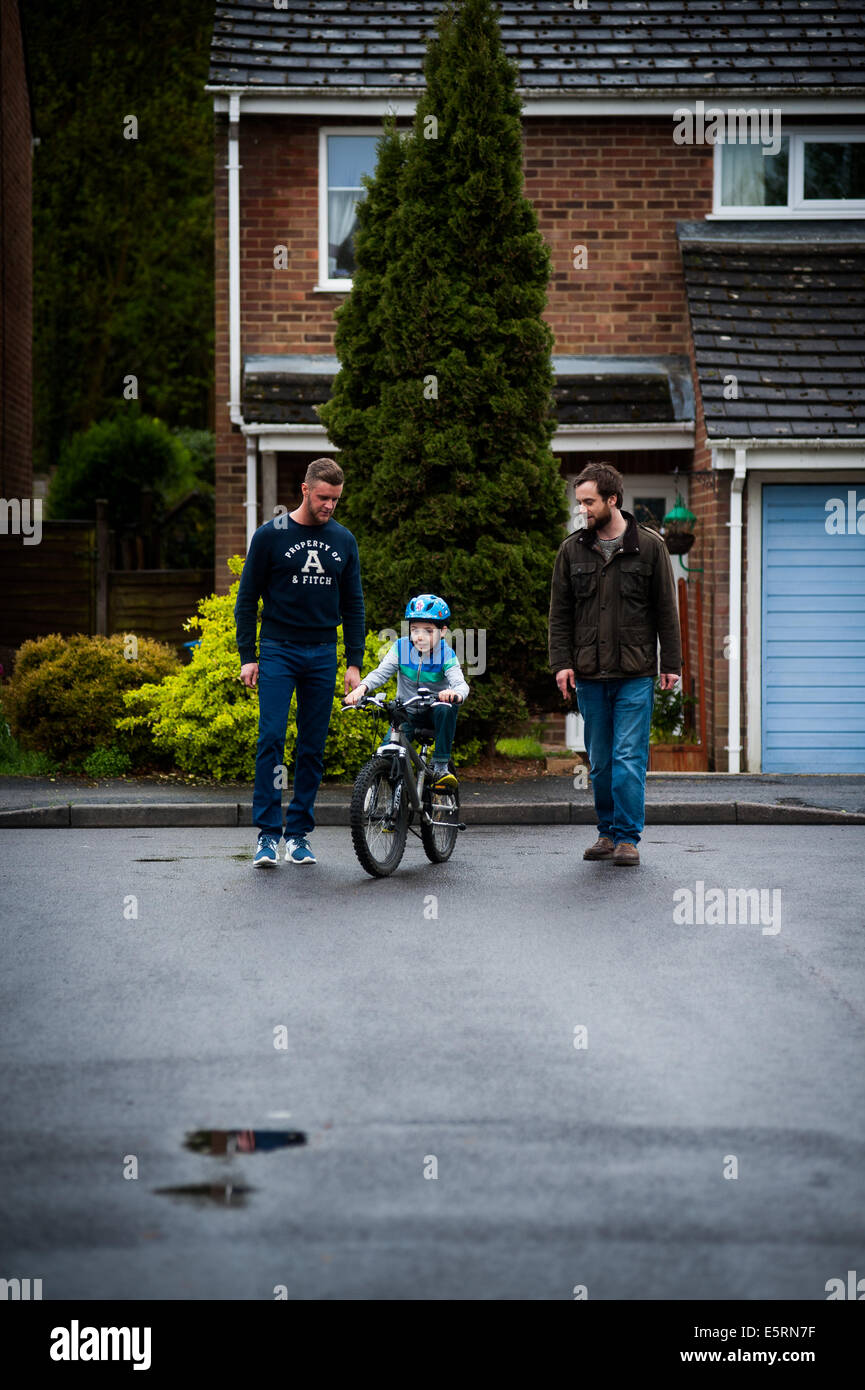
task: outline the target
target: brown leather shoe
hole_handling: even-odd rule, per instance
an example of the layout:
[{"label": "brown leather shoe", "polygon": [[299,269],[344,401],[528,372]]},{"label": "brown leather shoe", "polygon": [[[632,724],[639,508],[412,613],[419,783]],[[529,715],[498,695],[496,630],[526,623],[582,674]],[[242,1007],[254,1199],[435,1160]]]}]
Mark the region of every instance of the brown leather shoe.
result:
[{"label": "brown leather shoe", "polygon": [[600,836],[595,844],[585,850],[583,856],[584,860],[596,860],[612,858],[615,847],[613,841],[606,837]]},{"label": "brown leather shoe", "polygon": [[639,865],[640,861],[639,853],[637,847],[633,844],[629,842],[620,842],[615,847],[612,858],[614,863],[621,866],[634,866]]}]

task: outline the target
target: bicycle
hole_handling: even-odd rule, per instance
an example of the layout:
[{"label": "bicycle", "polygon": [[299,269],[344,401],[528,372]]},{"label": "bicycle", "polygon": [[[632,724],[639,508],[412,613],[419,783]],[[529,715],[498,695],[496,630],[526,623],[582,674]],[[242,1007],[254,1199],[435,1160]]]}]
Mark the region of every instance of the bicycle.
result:
[{"label": "bicycle", "polygon": [[[431,727],[422,726],[415,731],[418,747],[401,731],[400,724],[418,709],[429,710],[436,701],[431,692],[424,691],[404,702],[397,699],[387,702],[365,695],[355,705],[343,706],[344,711],[366,709],[390,721],[389,737],[382,742],[356,777],[350,808],[350,823],[354,850],[363,869],[375,878],[390,876],[402,860],[409,830],[420,838],[427,858],[434,863],[443,863],[451,857],[459,832],[467,827],[459,821],[459,788],[437,793],[427,756],[435,734]],[[418,829],[412,824],[417,816]]]}]

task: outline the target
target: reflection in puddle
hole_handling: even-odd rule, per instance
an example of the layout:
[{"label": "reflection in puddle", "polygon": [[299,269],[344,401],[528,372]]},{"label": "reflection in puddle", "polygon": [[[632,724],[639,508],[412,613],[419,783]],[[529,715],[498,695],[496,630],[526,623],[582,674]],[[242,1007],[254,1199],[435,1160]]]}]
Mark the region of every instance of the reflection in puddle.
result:
[{"label": "reflection in puddle", "polygon": [[199,1130],[187,1133],[183,1146],[196,1153],[218,1156],[230,1156],[236,1153],[249,1153],[269,1151],[290,1146],[306,1144],[306,1134],[299,1131],[261,1130]]},{"label": "reflection in puddle", "polygon": [[155,1194],[196,1201],[201,1205],[213,1203],[223,1206],[242,1207],[246,1205],[246,1196],[256,1189],[228,1182],[206,1183],[154,1189]]}]

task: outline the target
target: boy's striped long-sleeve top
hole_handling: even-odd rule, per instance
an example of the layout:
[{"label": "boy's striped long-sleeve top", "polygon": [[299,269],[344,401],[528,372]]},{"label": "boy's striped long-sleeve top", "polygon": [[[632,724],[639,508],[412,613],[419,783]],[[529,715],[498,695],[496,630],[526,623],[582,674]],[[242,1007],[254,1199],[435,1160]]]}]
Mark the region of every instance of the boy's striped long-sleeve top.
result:
[{"label": "boy's striped long-sleeve top", "polygon": [[405,637],[393,643],[379,665],[361,680],[369,693],[384,685],[395,673],[397,676],[397,698],[406,700],[418,694],[420,690],[427,689],[435,694],[448,689],[454,690],[464,702],[471,690],[465,679],[458,658],[449,644],[442,639],[428,656],[422,659],[409,638]]}]

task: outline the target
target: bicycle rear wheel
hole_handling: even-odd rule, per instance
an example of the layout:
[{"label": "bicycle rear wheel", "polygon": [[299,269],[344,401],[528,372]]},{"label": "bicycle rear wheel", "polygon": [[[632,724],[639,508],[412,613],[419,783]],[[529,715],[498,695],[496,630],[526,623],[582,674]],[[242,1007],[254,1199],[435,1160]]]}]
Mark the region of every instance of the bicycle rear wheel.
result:
[{"label": "bicycle rear wheel", "polygon": [[[420,834],[426,856],[433,863],[445,862],[452,854],[459,832],[456,828],[460,818],[459,786],[448,792],[436,793],[430,783],[424,786],[424,808],[435,824],[426,824],[422,818]],[[455,771],[451,763],[450,770]]]},{"label": "bicycle rear wheel", "polygon": [[355,782],[350,808],[350,822],[353,846],[359,862],[366,872],[375,877],[389,876],[401,862],[406,845],[409,809],[404,778],[394,759],[374,757],[361,770]]}]

